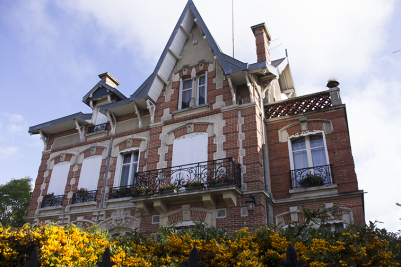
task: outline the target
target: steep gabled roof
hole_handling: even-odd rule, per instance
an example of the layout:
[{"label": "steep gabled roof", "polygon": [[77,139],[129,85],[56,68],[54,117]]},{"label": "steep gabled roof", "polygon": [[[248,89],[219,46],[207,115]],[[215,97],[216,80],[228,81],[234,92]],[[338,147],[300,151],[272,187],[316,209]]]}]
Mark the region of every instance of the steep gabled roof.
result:
[{"label": "steep gabled roof", "polygon": [[247,64],[223,54],[204,22],[192,0],[188,0],[188,1],[171,35],[153,72],[145,82],[130,98],[132,100],[145,97],[149,98],[152,102],[156,102],[163,88],[164,84],[163,80],[167,80],[170,76],[177,61],[177,57],[181,52],[187,39],[187,34],[191,32],[193,24],[196,23],[205,35],[213,51],[226,74],[241,70],[246,69]]},{"label": "steep gabled roof", "polygon": [[119,100],[123,100],[128,98],[125,96],[119,91],[115,88],[107,84],[103,81],[99,81],[83,98],[83,102],[88,105],[90,101],[101,97],[104,96],[113,94],[116,95]]},{"label": "steep gabled roof", "polygon": [[85,114],[81,112],[79,112],[74,114],[57,119],[29,127],[29,128],[28,132],[32,134],[38,134],[40,129],[41,130],[49,134],[52,134],[58,132],[64,131],[69,129],[73,129],[76,127],[74,121],[77,120],[80,124],[84,125],[88,125],[89,123],[85,120],[90,120],[92,115],[93,114]]}]

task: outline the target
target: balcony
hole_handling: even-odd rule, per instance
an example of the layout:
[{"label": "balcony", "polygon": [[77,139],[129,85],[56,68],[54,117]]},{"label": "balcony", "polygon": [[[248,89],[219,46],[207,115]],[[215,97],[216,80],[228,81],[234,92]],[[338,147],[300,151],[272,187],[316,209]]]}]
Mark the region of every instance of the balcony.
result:
[{"label": "balcony", "polygon": [[319,166],[314,167],[291,170],[290,173],[291,183],[292,189],[305,188],[326,185],[330,185],[334,183],[332,172],[332,168],[331,165],[325,165]]},{"label": "balcony", "polygon": [[88,202],[92,202],[96,200],[97,190],[91,190],[93,191],[89,191],[77,192],[73,194],[72,203],[73,204],[83,203]]},{"label": "balcony", "polygon": [[104,124],[100,124],[88,127],[88,131],[87,134],[91,134],[104,131],[106,130],[107,126],[108,123],[102,123]]},{"label": "balcony", "polygon": [[64,195],[56,195],[58,196],[48,197],[47,198],[45,197],[43,198],[41,206],[42,208],[56,206],[61,206],[64,198]]},{"label": "balcony", "polygon": [[[179,188],[169,192],[179,194],[195,191],[220,188],[220,187],[235,186],[241,189],[241,165],[237,163],[231,158],[226,158],[224,159],[215,160],[166,168],[140,172],[135,175],[135,185],[116,187],[111,188],[109,194],[109,199],[113,199],[127,197],[131,196],[136,198],[162,194],[162,190],[159,190],[160,186],[167,184],[174,184]],[[138,189],[153,189],[146,192],[138,192]],[[198,185],[191,187],[187,186],[193,181]]]}]

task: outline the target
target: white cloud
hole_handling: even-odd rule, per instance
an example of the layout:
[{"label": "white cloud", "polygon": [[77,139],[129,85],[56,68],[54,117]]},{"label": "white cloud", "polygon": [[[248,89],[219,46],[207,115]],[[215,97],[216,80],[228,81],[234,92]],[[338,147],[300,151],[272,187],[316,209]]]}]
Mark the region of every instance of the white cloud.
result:
[{"label": "white cloud", "polygon": [[8,147],[4,147],[6,148],[0,147],[0,159],[4,159],[12,157],[17,153],[19,148],[17,147],[12,146]]}]

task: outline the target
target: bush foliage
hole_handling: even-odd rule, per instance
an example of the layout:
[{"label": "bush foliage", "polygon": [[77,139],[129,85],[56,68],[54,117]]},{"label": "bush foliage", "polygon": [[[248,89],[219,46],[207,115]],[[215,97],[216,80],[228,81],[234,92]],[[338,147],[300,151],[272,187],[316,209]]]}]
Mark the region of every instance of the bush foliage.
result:
[{"label": "bush foliage", "polygon": [[377,228],[374,222],[367,225],[358,224],[352,225],[340,232],[332,232],[324,228],[312,228],[301,225],[295,225],[286,229],[265,228],[249,229],[245,227],[231,235],[227,234],[224,229],[206,228],[200,223],[196,223],[193,229],[179,231],[173,228],[161,227],[155,236],[148,236],[138,231],[134,231],[131,235],[127,235],[111,238],[107,232],[100,231],[95,227],[83,230],[73,225],[59,226],[52,224],[34,226],[27,224],[20,228],[0,227],[0,261],[3,266],[24,266],[23,261],[28,258],[35,247],[39,248],[39,256],[43,266],[97,266],[106,247],[110,247],[115,266],[181,266],[182,261],[188,260],[188,256],[194,245],[199,249],[200,260],[211,266],[282,266],[277,263],[285,258],[288,244],[292,242],[298,253],[298,257],[307,261],[306,266],[400,266],[394,259],[395,255],[400,254],[399,235]]}]

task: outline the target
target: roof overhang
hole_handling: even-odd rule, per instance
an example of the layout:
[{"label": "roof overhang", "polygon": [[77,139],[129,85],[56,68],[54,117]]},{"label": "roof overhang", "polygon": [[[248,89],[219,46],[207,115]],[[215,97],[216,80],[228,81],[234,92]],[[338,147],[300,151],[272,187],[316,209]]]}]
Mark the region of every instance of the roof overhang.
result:
[{"label": "roof overhang", "polygon": [[90,120],[92,115],[93,114],[85,114],[81,112],[79,112],[74,114],[50,121],[34,126],[29,127],[28,133],[33,134],[39,134],[39,131],[41,131],[48,134],[52,134],[76,128],[75,120],[76,121],[82,125],[86,125],[90,124],[85,120]]}]

